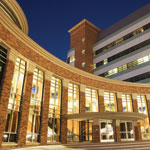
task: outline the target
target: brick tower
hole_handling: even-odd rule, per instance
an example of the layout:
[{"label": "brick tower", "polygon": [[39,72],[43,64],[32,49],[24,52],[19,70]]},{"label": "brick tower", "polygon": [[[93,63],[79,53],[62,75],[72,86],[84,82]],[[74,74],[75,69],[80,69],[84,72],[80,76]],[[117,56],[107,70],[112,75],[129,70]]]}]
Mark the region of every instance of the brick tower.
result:
[{"label": "brick tower", "polygon": [[82,70],[86,71],[90,73],[93,73],[93,45],[96,41],[97,35],[101,30],[97,27],[85,19],[84,19],[68,31],[70,34],[70,43],[71,41],[70,48],[73,49],[74,49],[74,55],[75,59],[74,66]]}]

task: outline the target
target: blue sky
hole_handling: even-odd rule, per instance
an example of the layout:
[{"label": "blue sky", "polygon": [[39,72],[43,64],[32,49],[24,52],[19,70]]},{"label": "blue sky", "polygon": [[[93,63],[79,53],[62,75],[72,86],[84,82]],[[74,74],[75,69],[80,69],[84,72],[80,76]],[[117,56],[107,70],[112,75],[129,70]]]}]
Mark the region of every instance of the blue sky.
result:
[{"label": "blue sky", "polygon": [[85,18],[103,30],[110,26],[139,8],[150,2],[150,0],[17,0],[24,12],[27,18],[29,27],[29,36],[36,42],[41,46],[54,55],[64,61],[66,61],[67,52],[70,48],[70,36],[68,30]]}]

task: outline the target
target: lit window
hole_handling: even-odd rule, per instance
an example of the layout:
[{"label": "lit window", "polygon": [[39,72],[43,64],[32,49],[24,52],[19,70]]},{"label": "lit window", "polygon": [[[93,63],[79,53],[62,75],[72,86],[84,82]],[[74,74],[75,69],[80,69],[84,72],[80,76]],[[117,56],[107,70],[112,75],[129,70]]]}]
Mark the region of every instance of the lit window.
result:
[{"label": "lit window", "polygon": [[85,54],[86,52],[85,48],[83,51],[82,49],[82,54]]},{"label": "lit window", "polygon": [[[143,95],[138,95],[137,97],[138,109],[139,113],[144,113],[142,114],[148,115],[147,109],[145,96]],[[147,118],[141,121],[140,120],[141,132],[145,134],[146,133],[150,133],[149,120],[148,116]]]},{"label": "lit window", "polygon": [[61,81],[60,79],[56,77],[52,77],[51,81],[50,92],[49,109],[49,113],[48,126],[47,141],[50,142],[59,142],[60,130],[60,114],[61,98]]},{"label": "lit window", "polygon": [[132,107],[131,96],[126,94],[122,94],[122,102],[123,112],[132,112]]},{"label": "lit window", "polygon": [[113,69],[109,71],[108,72],[108,76],[118,73],[118,69],[116,68]]},{"label": "lit window", "polygon": [[97,91],[93,89],[88,88],[87,87],[85,91],[86,103],[86,111],[89,112],[98,112],[98,98]]},{"label": "lit window", "polygon": [[96,69],[96,64],[95,65],[94,63],[93,68]]},{"label": "lit window", "polygon": [[69,83],[68,86],[68,113],[72,113],[71,114],[75,113],[79,113],[79,86],[75,84]]},{"label": "lit window", "polygon": [[86,37],[82,38],[82,42],[85,42],[85,38]]},{"label": "lit window", "polygon": [[74,56],[70,56],[70,63],[74,61],[75,61],[75,57]]},{"label": "lit window", "polygon": [[104,61],[104,65],[108,63],[108,59],[106,59],[108,58],[104,59],[103,63]]},{"label": "lit window", "polygon": [[82,64],[82,67],[86,67],[86,63],[84,61]]},{"label": "lit window", "polygon": [[25,72],[26,66],[26,62],[20,58],[17,58],[15,65],[15,68],[12,81],[11,90],[9,99],[7,115],[7,118],[5,130],[3,137],[3,142],[14,142],[16,141],[16,137],[18,126],[18,119],[20,111],[20,107],[22,94],[24,82]]},{"label": "lit window", "polygon": [[138,109],[139,113],[142,113],[147,114],[147,110],[146,103],[145,96],[140,96],[142,95],[138,96],[137,97]]},{"label": "lit window", "polygon": [[114,112],[118,111],[117,110],[116,103],[116,98],[115,93],[105,92],[104,93],[104,102],[105,112],[109,111]]},{"label": "lit window", "polygon": [[28,122],[27,133],[27,141],[32,142],[37,142],[38,140],[38,139],[40,132],[40,128],[41,120],[40,122],[41,114],[42,97],[43,93],[43,79],[44,73],[40,70],[36,68],[34,70],[32,85],[31,96],[29,112]]},{"label": "lit window", "polygon": [[[68,114],[80,113],[79,112],[79,86],[75,84],[71,83],[69,83],[68,86]],[[68,120],[67,123],[67,141],[79,141],[79,121],[72,120]]]}]

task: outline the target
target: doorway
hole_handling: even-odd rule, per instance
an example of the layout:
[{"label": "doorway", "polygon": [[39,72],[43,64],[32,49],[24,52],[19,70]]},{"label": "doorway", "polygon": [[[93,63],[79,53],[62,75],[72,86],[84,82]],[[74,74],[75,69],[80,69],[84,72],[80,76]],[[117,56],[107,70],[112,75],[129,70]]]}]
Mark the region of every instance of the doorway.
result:
[{"label": "doorway", "polygon": [[121,141],[134,141],[135,137],[134,139],[134,132],[133,125],[132,121],[128,122],[130,121],[121,121],[120,124],[120,129]]}]

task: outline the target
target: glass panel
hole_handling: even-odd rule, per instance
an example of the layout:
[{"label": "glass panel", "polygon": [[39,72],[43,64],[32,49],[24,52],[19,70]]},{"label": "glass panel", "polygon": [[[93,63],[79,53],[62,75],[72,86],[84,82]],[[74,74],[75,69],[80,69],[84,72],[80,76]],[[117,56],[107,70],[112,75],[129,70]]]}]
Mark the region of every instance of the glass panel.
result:
[{"label": "glass panel", "polygon": [[120,123],[120,130],[121,140],[124,141],[134,141],[134,134],[132,122],[122,121]]},{"label": "glass panel", "polygon": [[131,95],[126,94],[122,94],[122,100],[123,112],[132,112],[132,106]]},{"label": "glass panel", "polygon": [[79,86],[75,84],[69,83],[68,86],[68,113],[71,114],[75,113],[79,113]]},{"label": "glass panel", "polygon": [[87,87],[85,91],[86,105],[86,111],[89,112],[98,112],[98,98],[97,91],[93,89],[88,88]]},{"label": "glass panel", "polygon": [[[149,118],[147,117],[145,120],[141,120],[140,123],[141,128],[142,138],[146,140],[149,139],[150,129],[149,122]],[[147,107],[145,106],[147,106],[145,96],[143,95],[138,95],[137,98],[138,107],[139,113],[142,113],[147,115],[148,116]]]},{"label": "glass panel", "polygon": [[[20,110],[20,105],[21,99],[23,88],[25,72],[26,67],[25,64],[26,64],[25,61],[20,58],[17,58],[16,60],[14,72],[12,82],[10,95],[9,99],[7,115],[7,121],[6,123],[4,136],[5,136],[6,136],[5,132],[6,133],[7,131],[7,140],[6,141],[6,137],[4,137],[4,140],[3,142],[8,141],[6,142],[16,142],[16,137],[18,125],[18,118]],[[24,65],[21,64],[24,63]]]},{"label": "glass panel", "polygon": [[40,125],[41,109],[42,98],[43,90],[43,74],[45,74],[41,71],[39,69],[35,68],[33,76],[32,86],[31,95],[30,105],[29,112],[28,124],[27,131],[27,135],[26,140],[30,142],[38,142],[39,135],[40,129]]},{"label": "glass panel", "polygon": [[61,80],[56,77],[52,77],[51,82],[50,94],[49,111],[48,129],[48,133],[47,137],[48,135],[47,141],[50,142],[59,142],[60,130],[60,115],[61,99]]},{"label": "glass panel", "polygon": [[114,142],[114,134],[112,121],[111,121],[105,120],[107,121],[100,121],[100,134],[101,136],[100,135],[101,142]]},{"label": "glass panel", "polygon": [[105,92],[104,93],[104,102],[105,112],[109,111],[114,112],[118,111],[117,110],[116,103],[116,98],[115,93]]}]

